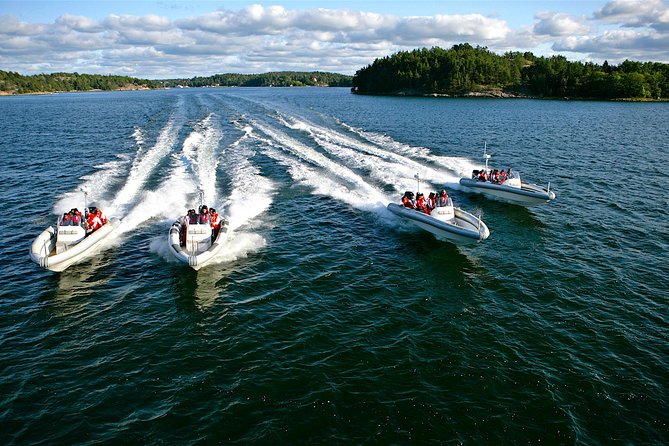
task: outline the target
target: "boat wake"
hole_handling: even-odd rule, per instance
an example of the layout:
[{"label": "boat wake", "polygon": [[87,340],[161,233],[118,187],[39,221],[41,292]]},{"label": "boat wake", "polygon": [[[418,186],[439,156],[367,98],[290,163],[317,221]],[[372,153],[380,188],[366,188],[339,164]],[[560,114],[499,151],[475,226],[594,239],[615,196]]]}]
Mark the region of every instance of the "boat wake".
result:
[{"label": "boat wake", "polygon": [[[333,117],[316,114],[307,117],[250,101],[237,101],[235,110],[226,110],[225,102],[205,101],[191,108],[181,96],[161,128],[135,127],[130,137],[134,140],[135,154],[118,154],[114,160],[97,166],[93,174],[83,177],[79,188],[63,195],[54,205],[54,213],[83,205],[80,189],[88,191],[88,202],[103,208],[108,215],[122,218],[115,237],[132,232],[150,220],[157,220],[166,227],[189,208],[198,208],[200,191],[205,203],[216,208],[229,219],[232,239],[216,260],[230,261],[264,248],[267,240],[253,232],[268,224],[260,216],[269,209],[283,185],[265,172],[268,161],[273,169],[281,167],[291,180],[289,187],[299,185],[308,187],[313,194],[327,196],[357,209],[373,212],[387,220],[387,204],[398,201],[402,192],[416,188],[415,174],[421,175],[423,190],[437,190],[443,187],[458,188],[458,179],[477,166],[464,158],[435,155],[428,148],[411,146],[384,135],[357,128]],[[171,261],[166,238],[161,235],[150,242],[151,251]],[[194,119],[187,115],[194,110],[201,115]]]}]

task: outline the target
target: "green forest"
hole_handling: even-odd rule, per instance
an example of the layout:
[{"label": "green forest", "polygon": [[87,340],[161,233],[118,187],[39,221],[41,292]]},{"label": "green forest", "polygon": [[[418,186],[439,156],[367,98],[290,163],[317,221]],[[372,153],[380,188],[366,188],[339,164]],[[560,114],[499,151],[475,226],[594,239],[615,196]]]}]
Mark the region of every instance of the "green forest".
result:
[{"label": "green forest", "polygon": [[352,76],[342,75],[343,74],[320,72],[316,71],[308,72],[282,71],[284,72],[272,72],[261,74],[236,74],[232,73],[222,74],[218,74],[206,77],[196,77],[189,79],[173,79],[156,81],[160,86],[167,87],[175,87],[179,86],[192,87],[221,86],[268,87],[316,86],[341,87],[352,87]]},{"label": "green forest", "polygon": [[570,62],[564,56],[538,57],[528,52],[508,52],[500,56],[483,47],[473,47],[468,44],[460,44],[448,49],[436,47],[396,53],[390,56],[375,60],[372,64],[357,71],[353,78],[353,92],[365,94],[442,95],[464,96],[480,93],[492,95],[499,92],[515,96],[554,98],[611,99],[669,99],[669,65],[655,62],[635,62],[627,60],[616,66],[606,63],[600,65],[589,62]]},{"label": "green forest", "polygon": [[334,73],[316,72],[273,72],[262,74],[219,74],[207,77],[196,77],[188,79],[153,80],[139,79],[125,76],[103,75],[93,75],[74,73],[59,73],[24,76],[17,72],[0,71],[0,92],[7,94],[21,94],[104,90],[102,91],[187,87],[248,86],[274,86],[278,87],[299,86],[310,86],[351,87],[352,76]]},{"label": "green forest", "polygon": [[30,76],[24,76],[14,72],[0,71],[0,91],[9,94],[43,93],[56,92],[83,91],[100,90],[107,91],[114,90],[155,88],[154,81],[133,78],[125,76],[105,75],[95,75],[72,73],[62,73],[42,74]]}]

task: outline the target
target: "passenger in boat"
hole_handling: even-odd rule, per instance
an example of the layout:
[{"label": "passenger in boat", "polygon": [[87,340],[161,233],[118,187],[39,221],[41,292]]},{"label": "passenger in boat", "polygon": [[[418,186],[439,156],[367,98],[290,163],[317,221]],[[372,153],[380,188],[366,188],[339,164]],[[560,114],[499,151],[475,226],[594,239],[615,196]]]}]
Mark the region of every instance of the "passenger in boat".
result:
[{"label": "passenger in boat", "polygon": [[478,180],[481,181],[487,181],[487,176],[485,170],[480,170],[478,176]]},{"label": "passenger in boat", "polygon": [[97,213],[97,209],[91,206],[87,215],[86,222],[87,234],[90,234],[94,232],[102,226],[102,222]]},{"label": "passenger in boat", "polygon": [[472,177],[470,178],[475,179],[479,178],[480,173],[479,170],[473,170],[472,173]]},{"label": "passenger in boat", "polygon": [[73,208],[70,212],[72,221],[71,225],[80,225],[80,224],[82,220],[82,216],[81,212],[79,212],[77,208]]},{"label": "passenger in boat", "polygon": [[103,225],[105,225],[108,221],[108,220],[105,215],[100,208],[96,208],[96,213],[102,224]]},{"label": "passenger in boat", "polygon": [[498,177],[498,182],[499,184],[503,184],[507,179],[507,171],[506,173],[503,169],[499,172]]},{"label": "passenger in boat", "polygon": [[490,179],[490,182],[494,183],[498,183],[499,177],[499,171],[496,169],[495,168],[492,172]]},{"label": "passenger in boat", "polygon": [[70,212],[64,213],[61,219],[60,225],[63,226],[68,226],[72,225],[72,219],[71,210]]},{"label": "passenger in boat", "polygon": [[415,209],[418,211],[423,212],[427,214],[428,213],[427,206],[427,202],[425,198],[423,193],[418,193],[417,196]]},{"label": "passenger in boat", "polygon": [[513,178],[517,175],[516,174],[515,172],[512,172],[512,168],[508,168],[507,173],[507,177],[508,179]]},{"label": "passenger in boat", "polygon": [[430,192],[428,196],[427,203],[427,213],[431,215],[432,210],[436,207],[436,195],[434,192]]},{"label": "passenger in boat", "polygon": [[220,230],[221,221],[219,217],[220,217],[216,210],[217,209],[211,208],[209,212],[210,216],[210,223],[212,230],[212,240],[215,240]]},{"label": "passenger in boat", "polygon": [[402,203],[404,207],[412,209],[415,209],[415,205],[414,196],[413,192],[407,190],[402,198]]},{"label": "passenger in boat", "polygon": [[448,202],[448,195],[445,189],[442,189],[436,201],[436,206],[441,207],[447,206]]},{"label": "passenger in boat", "polygon": [[194,209],[189,209],[188,213],[187,214],[184,219],[184,223],[195,224],[197,224],[198,220],[198,216],[195,211]]},{"label": "passenger in boat", "polygon": [[210,217],[209,213],[208,208],[205,204],[200,207],[199,222],[201,224],[206,224],[210,223]]}]

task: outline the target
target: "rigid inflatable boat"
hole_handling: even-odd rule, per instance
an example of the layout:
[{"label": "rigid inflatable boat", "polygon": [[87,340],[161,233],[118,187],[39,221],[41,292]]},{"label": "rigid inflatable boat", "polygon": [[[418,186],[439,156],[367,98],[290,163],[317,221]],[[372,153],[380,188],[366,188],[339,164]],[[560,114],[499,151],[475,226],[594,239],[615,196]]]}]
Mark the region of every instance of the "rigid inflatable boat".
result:
[{"label": "rigid inflatable boat", "polygon": [[527,183],[522,181],[518,172],[510,172],[508,178],[502,182],[492,182],[488,180],[478,179],[481,172],[489,173],[488,161],[492,155],[486,153],[484,148],[485,167],[485,171],[474,170],[471,178],[461,178],[458,183],[474,192],[479,193],[491,199],[524,206],[533,206],[548,202],[556,198],[555,193],[550,190],[550,181],[546,188],[535,184]]},{"label": "rigid inflatable boat", "polygon": [[481,219],[459,208],[454,207],[451,199],[449,197],[447,206],[435,207],[429,214],[394,203],[388,204],[387,209],[394,214],[435,235],[438,239],[460,245],[472,244],[488,238],[490,234],[489,229]]},{"label": "rigid inflatable boat", "polygon": [[177,259],[182,263],[189,266],[195,270],[199,270],[218,254],[228,238],[229,230],[229,221],[221,216],[220,221],[220,227],[215,237],[213,237],[214,231],[208,219],[203,222],[189,220],[188,215],[177,220],[171,225],[168,235],[168,242],[170,250]]},{"label": "rigid inflatable boat", "polygon": [[55,227],[50,226],[41,233],[33,242],[30,251],[30,258],[40,266],[51,271],[60,272],[72,265],[88,258],[97,252],[103,241],[108,238],[120,223],[119,219],[112,218],[98,229],[87,235],[86,230],[82,224],[72,225],[64,224],[62,217]]}]

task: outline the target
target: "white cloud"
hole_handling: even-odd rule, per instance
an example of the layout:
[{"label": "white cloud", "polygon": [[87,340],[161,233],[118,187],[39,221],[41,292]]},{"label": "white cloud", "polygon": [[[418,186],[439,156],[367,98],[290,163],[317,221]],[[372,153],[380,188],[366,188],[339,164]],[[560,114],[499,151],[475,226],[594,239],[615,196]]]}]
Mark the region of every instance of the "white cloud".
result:
[{"label": "white cloud", "polygon": [[92,19],[85,17],[66,14],[57,19],[56,23],[72,30],[84,33],[96,33],[104,31],[103,25]]},{"label": "white cloud", "polygon": [[594,13],[594,18],[605,22],[619,24],[625,27],[650,27],[660,31],[669,31],[669,6],[662,0],[615,0],[605,4],[602,8]]},{"label": "white cloud", "polygon": [[140,77],[187,77],[225,72],[255,73],[277,70],[323,70],[351,74],[378,58],[403,50],[434,46],[449,47],[454,44],[466,42],[500,52],[510,50],[534,51],[538,55],[562,51],[581,59],[616,62],[623,59],[669,61],[669,9],[663,0],[617,0],[607,3],[587,17],[558,12],[536,12],[534,22],[512,29],[506,21],[498,16],[479,14],[438,14],[427,16],[401,16],[343,9],[292,9],[281,6],[252,5],[239,10],[218,10],[177,20],[157,15],[110,15],[100,20],[66,13],[50,23],[27,23],[9,15],[0,16],[0,68],[32,74],[37,70],[113,73],[120,72]]},{"label": "white cloud", "polygon": [[32,24],[19,21],[16,17],[7,15],[0,15],[0,35],[15,36],[30,36],[39,35],[44,32],[44,26],[37,24]]},{"label": "white cloud", "polygon": [[586,34],[590,31],[590,27],[584,24],[585,18],[574,17],[565,13],[549,12],[540,12],[534,17],[540,21],[534,25],[533,32],[538,35],[544,35],[554,37],[558,36],[577,35],[582,35]]}]

